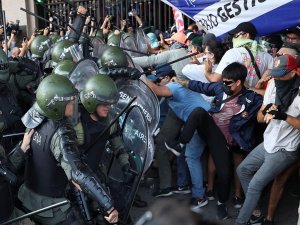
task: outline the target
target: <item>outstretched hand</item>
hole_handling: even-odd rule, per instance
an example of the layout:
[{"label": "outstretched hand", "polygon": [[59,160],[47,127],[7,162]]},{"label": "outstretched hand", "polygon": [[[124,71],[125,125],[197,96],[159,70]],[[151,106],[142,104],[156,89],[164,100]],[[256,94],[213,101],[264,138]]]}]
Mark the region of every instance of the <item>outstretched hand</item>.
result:
[{"label": "outstretched hand", "polygon": [[31,138],[34,132],[34,130],[32,129],[24,133],[23,140],[21,146],[21,148],[24,153],[30,148]]}]

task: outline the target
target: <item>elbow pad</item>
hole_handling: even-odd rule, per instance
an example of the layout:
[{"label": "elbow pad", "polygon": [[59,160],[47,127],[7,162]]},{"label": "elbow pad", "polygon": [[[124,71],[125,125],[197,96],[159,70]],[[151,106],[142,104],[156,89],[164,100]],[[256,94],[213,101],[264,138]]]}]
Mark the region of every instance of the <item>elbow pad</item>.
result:
[{"label": "elbow pad", "polygon": [[65,161],[71,166],[71,179],[78,184],[85,193],[94,200],[98,202],[102,210],[102,211],[106,212],[113,207],[113,202],[111,197],[108,192],[102,184],[100,180],[88,167],[80,158],[80,153],[78,149],[75,141],[76,139],[76,135],[74,129],[69,125],[64,125],[59,128],[58,132],[61,137],[61,143],[60,143],[62,151],[63,159]]},{"label": "elbow pad", "polygon": [[113,206],[113,202],[111,197],[108,193],[108,192],[101,183],[101,182],[97,176],[85,165],[85,164],[81,163],[79,164],[82,164],[77,166],[77,170],[72,170],[72,178],[75,182],[79,184],[83,191],[91,197],[91,198],[99,203],[102,210],[100,211],[106,212],[110,210]]}]

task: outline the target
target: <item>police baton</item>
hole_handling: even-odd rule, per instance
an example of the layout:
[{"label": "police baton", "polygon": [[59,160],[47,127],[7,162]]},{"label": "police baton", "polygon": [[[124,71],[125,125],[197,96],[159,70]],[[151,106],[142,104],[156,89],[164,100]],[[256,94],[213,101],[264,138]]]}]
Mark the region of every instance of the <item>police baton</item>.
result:
[{"label": "police baton", "polygon": [[[163,63],[165,64],[156,67],[155,69],[159,69],[165,67],[165,66],[173,64],[179,61],[183,60],[187,58],[189,58],[198,54],[198,52],[193,53],[189,54],[188,55],[177,59],[169,62],[167,63]],[[145,74],[149,71],[145,71],[141,73],[141,75]]]},{"label": "police baton", "polygon": [[142,52],[135,50],[130,49],[122,47],[119,48],[123,49],[121,50],[128,51],[141,54],[144,55],[149,56],[149,54],[147,53]]},{"label": "police baton", "polygon": [[64,201],[48,206],[35,211],[29,213],[16,218],[10,220],[6,222],[0,224],[1,225],[11,224],[11,223],[22,220],[23,219],[29,217],[33,215],[38,214],[45,211],[64,205],[71,203],[67,200],[64,200]]},{"label": "police baton", "polygon": [[23,132],[19,133],[17,133],[7,134],[3,135],[2,138],[4,138],[16,136],[20,136],[26,134]]}]

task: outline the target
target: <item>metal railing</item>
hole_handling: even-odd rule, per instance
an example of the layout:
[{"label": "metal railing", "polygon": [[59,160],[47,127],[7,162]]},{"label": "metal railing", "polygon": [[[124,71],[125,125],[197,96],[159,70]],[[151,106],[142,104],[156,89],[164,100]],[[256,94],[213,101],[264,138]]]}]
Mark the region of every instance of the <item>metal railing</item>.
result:
[{"label": "metal railing", "polygon": [[[78,0],[74,0],[71,2],[79,6],[79,4],[84,6],[88,9],[89,15],[95,17],[96,21],[101,22],[106,15],[110,15],[114,16],[116,26],[120,26],[120,19],[127,19],[134,23],[133,18],[128,15],[128,12],[134,9],[136,10],[141,19],[149,25],[153,26],[158,29],[165,30],[172,26],[174,22],[173,17],[172,8],[167,5],[159,0],[84,0],[86,1]],[[64,0],[47,0],[45,4],[45,11],[44,15],[49,17],[53,14],[57,14],[67,22],[70,12],[75,9]],[[184,19],[189,22],[187,18]]]}]

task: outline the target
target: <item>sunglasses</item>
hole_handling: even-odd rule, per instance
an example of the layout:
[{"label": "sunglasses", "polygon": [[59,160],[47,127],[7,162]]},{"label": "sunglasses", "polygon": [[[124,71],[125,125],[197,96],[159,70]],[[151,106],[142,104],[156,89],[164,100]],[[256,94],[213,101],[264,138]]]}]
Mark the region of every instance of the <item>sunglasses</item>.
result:
[{"label": "sunglasses", "polygon": [[242,35],[246,34],[246,33],[242,31],[234,35],[235,38],[237,38]]},{"label": "sunglasses", "polygon": [[228,86],[232,85],[232,84],[236,82],[232,80],[223,80],[223,84],[227,85]]}]

